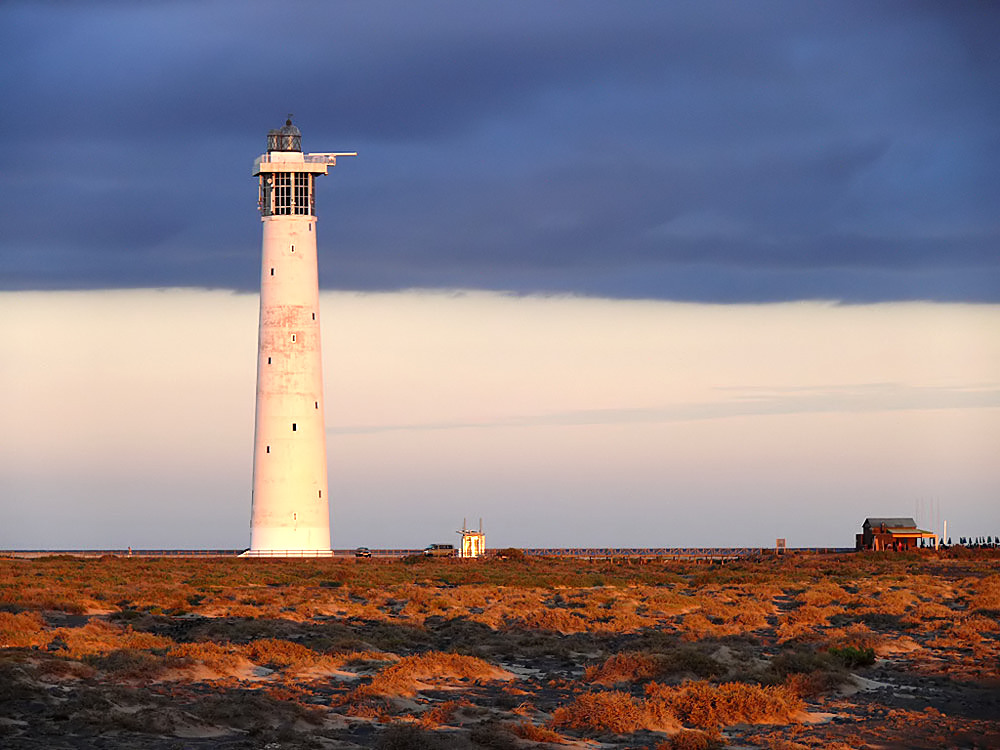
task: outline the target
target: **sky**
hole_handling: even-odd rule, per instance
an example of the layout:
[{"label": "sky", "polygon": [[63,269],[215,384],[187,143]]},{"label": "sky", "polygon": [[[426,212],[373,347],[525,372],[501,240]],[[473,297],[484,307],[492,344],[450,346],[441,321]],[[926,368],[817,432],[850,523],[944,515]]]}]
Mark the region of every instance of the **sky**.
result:
[{"label": "sky", "polygon": [[358,151],[317,184],[334,546],[422,546],[483,515],[490,546],[766,544],[783,535],[793,544],[848,546],[865,515],[913,515],[932,506],[970,533],[1000,533],[1000,472],[985,453],[1000,443],[1000,251],[1000,47],[1000,9],[992,3],[596,2],[67,3],[14,1],[1,4],[0,231],[0,385],[4,410],[0,467],[0,547],[246,546],[260,237],[252,162],[265,148],[265,134],[292,113],[306,151]]}]

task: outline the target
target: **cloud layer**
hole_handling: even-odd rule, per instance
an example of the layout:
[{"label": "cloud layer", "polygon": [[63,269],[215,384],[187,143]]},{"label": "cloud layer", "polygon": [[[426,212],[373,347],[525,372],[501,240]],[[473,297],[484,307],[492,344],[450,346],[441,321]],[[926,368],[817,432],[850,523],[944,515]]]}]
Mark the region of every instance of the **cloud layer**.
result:
[{"label": "cloud layer", "polygon": [[721,302],[811,299],[999,301],[1000,283],[996,206],[1000,204],[1000,58],[996,50],[1000,13],[992,4],[773,2],[754,6],[712,2],[656,4],[408,3],[388,1],[326,4],[241,2],[120,4],[6,3],[0,10],[0,40],[4,47],[0,204],[6,221],[0,248],[6,290],[180,285],[252,290],[257,286],[259,235],[250,163],[264,147],[264,134],[294,111],[308,150],[359,150],[319,184],[322,285],[329,289],[467,288]]}]

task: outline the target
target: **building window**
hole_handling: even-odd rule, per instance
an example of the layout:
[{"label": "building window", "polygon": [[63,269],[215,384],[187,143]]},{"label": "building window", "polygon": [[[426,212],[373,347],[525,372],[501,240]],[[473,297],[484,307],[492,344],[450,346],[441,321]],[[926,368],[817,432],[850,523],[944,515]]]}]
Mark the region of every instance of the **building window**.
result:
[{"label": "building window", "polygon": [[269,356],[266,363],[270,365],[272,362],[272,358],[270,357]]},{"label": "building window", "polygon": [[270,275],[273,276],[274,276],[275,270],[272,266],[270,269]]},{"label": "building window", "polygon": [[322,498],[322,490],[319,490],[318,493],[319,498]]},{"label": "building window", "polygon": [[292,423],[292,431],[297,431],[297,425],[296,423]]},{"label": "building window", "polygon": [[270,453],[270,445],[266,446],[266,453]]},{"label": "building window", "polygon": [[317,409],[318,409],[318,401],[315,401],[314,404],[314,408]]},{"label": "building window", "polygon": [[294,253],[295,251],[295,246],[293,245],[291,245],[290,250],[291,253]]},{"label": "building window", "polygon": [[292,342],[296,342],[296,334],[292,333],[294,334],[291,334],[291,340]]},{"label": "building window", "polygon": [[286,215],[292,213],[291,196],[291,174],[278,172],[274,174],[274,204],[273,213],[277,215]]}]

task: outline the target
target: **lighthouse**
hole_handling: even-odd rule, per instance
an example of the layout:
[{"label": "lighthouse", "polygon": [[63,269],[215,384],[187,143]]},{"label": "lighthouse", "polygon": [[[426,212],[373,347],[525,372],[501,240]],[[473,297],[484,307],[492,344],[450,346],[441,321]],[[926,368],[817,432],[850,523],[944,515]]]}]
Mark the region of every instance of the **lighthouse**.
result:
[{"label": "lighthouse", "polygon": [[314,199],[315,177],[326,175],[339,156],[352,156],[356,153],[302,153],[300,131],[289,118],[283,127],[267,133],[267,152],[255,160],[253,174],[259,179],[259,209],[263,228],[253,469],[250,556],[327,556],[330,552],[330,521],[324,414],[317,252],[317,221]]}]

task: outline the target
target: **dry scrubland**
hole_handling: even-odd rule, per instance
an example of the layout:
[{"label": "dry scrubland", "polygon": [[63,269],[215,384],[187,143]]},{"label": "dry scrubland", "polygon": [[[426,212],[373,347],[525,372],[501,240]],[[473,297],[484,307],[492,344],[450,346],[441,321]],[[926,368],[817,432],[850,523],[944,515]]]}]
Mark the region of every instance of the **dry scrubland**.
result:
[{"label": "dry scrubland", "polygon": [[875,748],[1000,747],[1000,625],[1000,560],[994,552],[773,558],[718,565],[530,560],[314,561],[74,558],[0,561],[0,746],[7,748],[347,748],[506,748],[560,746],[627,748]]}]

